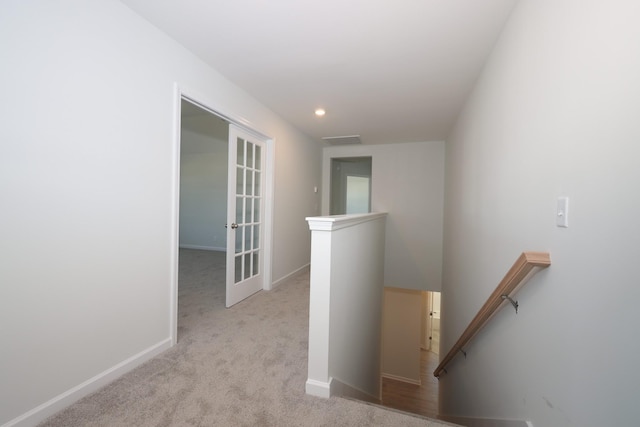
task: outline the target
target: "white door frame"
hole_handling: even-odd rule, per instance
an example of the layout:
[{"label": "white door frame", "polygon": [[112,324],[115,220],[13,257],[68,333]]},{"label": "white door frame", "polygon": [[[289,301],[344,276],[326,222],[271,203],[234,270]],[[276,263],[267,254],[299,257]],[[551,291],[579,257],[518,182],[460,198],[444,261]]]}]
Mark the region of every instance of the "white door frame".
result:
[{"label": "white door frame", "polygon": [[172,347],[177,343],[178,311],[179,214],[180,192],[180,151],[181,129],[181,101],[184,99],[237,126],[248,132],[253,134],[266,141],[266,152],[264,178],[265,191],[264,204],[264,253],[263,290],[272,290],[273,205],[274,187],[274,151],[275,139],[257,129],[250,121],[229,112],[229,109],[212,102],[205,97],[175,82],[174,99],[174,127],[172,161],[172,195],[170,257],[170,334]]}]

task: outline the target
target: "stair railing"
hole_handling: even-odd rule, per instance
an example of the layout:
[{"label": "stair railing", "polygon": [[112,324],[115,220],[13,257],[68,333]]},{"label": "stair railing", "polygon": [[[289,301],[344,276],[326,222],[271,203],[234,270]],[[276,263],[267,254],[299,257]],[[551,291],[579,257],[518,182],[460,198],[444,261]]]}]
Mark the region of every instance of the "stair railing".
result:
[{"label": "stair railing", "polygon": [[502,306],[505,301],[509,301],[513,305],[517,313],[518,305],[517,301],[513,300],[512,296],[517,290],[524,279],[530,277],[529,275],[549,266],[551,264],[549,253],[543,252],[523,252],[516,261],[479,311],[470,323],[457,341],[442,360],[434,372],[434,377],[439,377],[443,371],[446,373],[446,365],[460,352],[466,355],[464,348],[480,329],[482,329],[495,312]]}]

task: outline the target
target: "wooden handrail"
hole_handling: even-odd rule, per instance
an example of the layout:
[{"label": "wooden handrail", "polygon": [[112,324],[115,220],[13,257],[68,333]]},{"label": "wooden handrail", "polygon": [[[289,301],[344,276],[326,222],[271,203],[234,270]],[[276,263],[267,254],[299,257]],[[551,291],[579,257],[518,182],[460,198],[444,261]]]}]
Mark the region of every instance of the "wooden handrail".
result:
[{"label": "wooden handrail", "polygon": [[458,340],[442,360],[434,372],[434,377],[439,377],[446,366],[464,347],[472,338],[487,322],[498,308],[502,305],[505,300],[504,296],[510,296],[518,287],[518,286],[529,274],[535,267],[546,268],[551,264],[549,254],[545,252],[523,252],[516,261],[479,311],[467,327]]}]

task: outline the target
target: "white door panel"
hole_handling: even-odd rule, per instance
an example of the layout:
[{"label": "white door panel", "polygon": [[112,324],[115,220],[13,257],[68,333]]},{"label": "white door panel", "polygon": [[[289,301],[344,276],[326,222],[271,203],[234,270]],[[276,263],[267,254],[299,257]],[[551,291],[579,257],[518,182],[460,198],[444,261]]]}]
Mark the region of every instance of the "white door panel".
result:
[{"label": "white door panel", "polygon": [[264,195],[264,186],[265,142],[231,124],[229,130],[229,158],[227,254],[226,306],[229,307],[262,289],[263,285]]}]

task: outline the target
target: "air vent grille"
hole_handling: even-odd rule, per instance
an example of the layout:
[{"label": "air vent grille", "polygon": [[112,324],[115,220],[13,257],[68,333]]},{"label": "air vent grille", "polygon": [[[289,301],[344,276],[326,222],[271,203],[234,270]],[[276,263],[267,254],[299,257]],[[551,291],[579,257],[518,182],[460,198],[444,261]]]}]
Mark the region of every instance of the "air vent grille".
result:
[{"label": "air vent grille", "polygon": [[359,144],[361,143],[360,135],[350,135],[348,136],[340,136],[326,137],[322,137],[322,141],[323,140],[333,145]]}]

